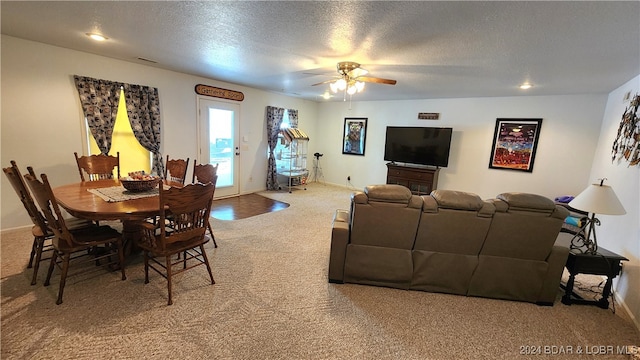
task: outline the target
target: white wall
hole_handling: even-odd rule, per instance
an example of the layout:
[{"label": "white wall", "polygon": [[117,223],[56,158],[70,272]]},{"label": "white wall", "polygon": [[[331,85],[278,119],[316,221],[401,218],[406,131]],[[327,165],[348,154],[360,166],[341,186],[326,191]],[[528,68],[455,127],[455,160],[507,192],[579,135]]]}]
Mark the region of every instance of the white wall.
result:
[{"label": "white wall", "polygon": [[[47,173],[53,186],[79,181],[73,152],[82,153],[82,112],[72,75],[80,75],[159,88],[162,126],[161,152],[175,158],[195,158],[197,153],[196,98],[194,87],[200,83],[244,92],[245,100],[240,103],[240,137],[247,136],[248,142],[240,144],[247,149],[242,152],[240,162],[240,190],[244,194],[266,189],[267,147],[265,117],[265,107],[269,105],[299,109],[299,125],[314,140],[313,125],[316,121],[317,103],[241,86],[75,51],[1,35],[1,84],[2,98],[1,121],[1,162],[3,167],[9,166],[10,160],[15,160],[24,173],[26,166],[33,166],[37,173]],[[6,229],[29,224],[30,220],[5,177],[2,175],[1,228]]]},{"label": "white wall", "polygon": [[627,215],[617,216],[598,215],[602,225],[596,229],[598,242],[601,246],[626,257],[629,261],[623,263],[623,270],[615,287],[618,297],[624,301],[630,313],[634,314],[636,326],[640,329],[640,166],[629,167],[626,161],[611,161],[612,146],[624,112],[630,102],[623,102],[624,93],[631,92],[632,97],[640,92],[640,75],[609,94],[600,134],[589,178],[581,184],[585,188],[599,178],[606,178],[605,184],[611,185],[627,212]]},{"label": "white wall", "polygon": [[[453,132],[449,166],[440,170],[438,188],[473,192],[484,198],[492,198],[503,192],[516,191],[537,193],[553,199],[557,196],[579,193],[588,177],[594,152],[594,145],[598,139],[606,99],[606,95],[576,95],[572,96],[559,96],[447,99],[374,102],[353,102],[349,111],[349,103],[325,103],[320,105],[316,133],[319,138],[326,139],[318,150],[326,155],[321,160],[327,182],[345,185],[347,175],[351,177],[353,185],[359,189],[369,184],[386,182],[386,163],[383,159],[386,125],[453,127]],[[488,168],[496,118],[543,118],[533,173],[519,171]],[[341,151],[344,117],[368,117],[365,156],[343,155]],[[440,112],[440,120],[417,120],[418,112]]]}]

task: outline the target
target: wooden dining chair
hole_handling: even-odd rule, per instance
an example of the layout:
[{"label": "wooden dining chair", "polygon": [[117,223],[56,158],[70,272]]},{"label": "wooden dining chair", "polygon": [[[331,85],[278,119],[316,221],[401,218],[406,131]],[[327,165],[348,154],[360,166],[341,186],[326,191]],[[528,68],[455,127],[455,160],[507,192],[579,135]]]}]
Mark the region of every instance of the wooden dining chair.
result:
[{"label": "wooden dining chair", "polygon": [[75,157],[79,173],[82,181],[92,181],[106,179],[114,179],[114,170],[117,170],[117,175],[116,179],[120,178],[120,164],[119,151],[116,156],[104,155],[104,154],[85,156],[78,156],[78,152],[74,152]]},{"label": "wooden dining chair", "polygon": [[210,164],[197,164],[197,160],[194,160],[193,172],[192,179],[192,183],[196,183],[199,182],[205,184],[209,182],[216,184],[217,178],[217,172],[219,164],[214,165]]},{"label": "wooden dining chair", "polygon": [[[197,160],[194,160],[192,183],[200,183],[204,184],[211,183],[216,185],[218,176],[217,175],[218,164],[214,165],[210,164],[197,164]],[[208,222],[208,230],[215,247],[216,248],[218,247],[212,229],[210,222]],[[215,193],[215,187],[214,190]]]},{"label": "wooden dining chair", "polygon": [[[54,235],[52,231],[49,227],[45,218],[36,205],[31,194],[27,188],[21,173],[15,161],[11,159],[11,166],[3,169],[4,172],[27,212],[33,224],[31,231],[34,238],[32,243],[29,261],[26,268],[33,268],[31,286],[36,284],[40,262],[51,259],[49,257],[43,257],[43,255],[48,255],[53,249],[51,241]],[[67,220],[69,225],[75,228],[80,228],[94,226],[90,221],[80,219],[72,218]],[[33,173],[33,169],[28,167],[29,173]]]},{"label": "wooden dining chair", "polygon": [[11,167],[3,168],[4,172],[27,212],[33,224],[31,231],[34,238],[32,244],[30,256],[27,268],[34,268],[31,283],[33,286],[36,282],[40,261],[49,259],[49,257],[42,259],[43,253],[52,251],[52,246],[50,241],[54,234],[48,228],[45,219],[36,206],[30,193],[27,189],[21,174],[17,166],[16,162],[12,160]]},{"label": "wooden dining chair", "polygon": [[[140,222],[143,229],[142,236],[137,240],[138,246],[144,251],[145,284],[149,283],[149,272],[150,268],[168,280],[168,305],[172,305],[172,280],[174,275],[201,265],[206,265],[211,280],[211,284],[215,284],[211,269],[204,247],[209,240],[206,232],[215,186],[210,183],[207,184],[189,184],[181,188],[175,187],[164,190],[162,184],[159,184],[159,198],[160,220],[155,224],[148,222]],[[168,214],[172,216],[173,227],[168,231],[165,218]],[[173,260],[172,256],[182,254],[182,259]],[[181,269],[173,270],[179,264],[183,265]],[[165,258],[163,262],[157,258]]]},{"label": "wooden dining chair", "polygon": [[[44,285],[48,287],[55,266],[61,270],[61,276],[56,304],[60,305],[63,301],[63,294],[70,264],[73,259],[74,266],[82,262],[98,262],[103,259],[108,260],[103,264],[110,270],[114,265],[121,269],[121,279],[126,281],[122,234],[107,225],[95,226],[79,229],[69,229],[54,195],[46,175],[41,175],[42,183],[31,173],[24,176],[29,187],[48,223],[54,235],[52,239],[53,252]],[[96,267],[82,267],[84,272]],[[118,260],[111,261],[115,254]],[[99,248],[103,252],[95,252]]]},{"label": "wooden dining chair", "polygon": [[167,155],[164,177],[168,182],[175,182],[184,185],[188,166],[189,162],[189,158],[185,159],[169,159],[169,156]]}]

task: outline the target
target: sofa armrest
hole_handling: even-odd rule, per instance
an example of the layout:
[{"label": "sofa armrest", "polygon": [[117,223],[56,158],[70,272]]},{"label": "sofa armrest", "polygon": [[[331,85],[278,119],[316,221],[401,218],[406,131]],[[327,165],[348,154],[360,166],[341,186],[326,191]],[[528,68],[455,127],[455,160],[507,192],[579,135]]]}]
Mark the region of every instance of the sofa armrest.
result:
[{"label": "sofa armrest", "polygon": [[342,283],[344,278],[344,266],[347,246],[349,242],[349,212],[346,210],[337,210],[334,216],[332,225],[331,244],[328,274],[329,282]]}]

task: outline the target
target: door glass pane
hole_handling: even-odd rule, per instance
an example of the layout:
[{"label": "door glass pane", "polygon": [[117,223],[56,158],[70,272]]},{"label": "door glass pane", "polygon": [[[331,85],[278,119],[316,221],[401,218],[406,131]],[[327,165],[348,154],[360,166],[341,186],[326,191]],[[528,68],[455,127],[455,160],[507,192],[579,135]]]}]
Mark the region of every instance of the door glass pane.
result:
[{"label": "door glass pane", "polygon": [[209,162],[214,165],[219,163],[217,172],[218,176],[217,183],[217,187],[231,186],[234,182],[233,175],[234,149],[235,147],[233,130],[234,112],[227,110],[209,108],[209,138],[210,158]]}]

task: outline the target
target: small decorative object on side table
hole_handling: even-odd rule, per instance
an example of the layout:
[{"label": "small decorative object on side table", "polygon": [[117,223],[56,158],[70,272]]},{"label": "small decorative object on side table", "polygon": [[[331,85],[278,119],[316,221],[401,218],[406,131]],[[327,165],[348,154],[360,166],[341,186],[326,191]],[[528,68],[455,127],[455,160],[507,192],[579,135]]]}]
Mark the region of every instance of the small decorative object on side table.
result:
[{"label": "small decorative object on side table", "polygon": [[[562,303],[567,305],[576,304],[593,304],[605,309],[609,308],[609,303],[608,299],[611,292],[612,281],[620,272],[622,268],[622,261],[628,261],[628,259],[603,248],[599,247],[596,253],[584,252],[577,249],[571,249],[567,260],[566,267],[570,274],[565,289],[565,294],[562,298]],[[580,297],[573,293],[573,289],[575,277],[579,273],[583,274],[600,275],[608,276],[603,289],[602,298],[598,300],[587,300]]]}]

